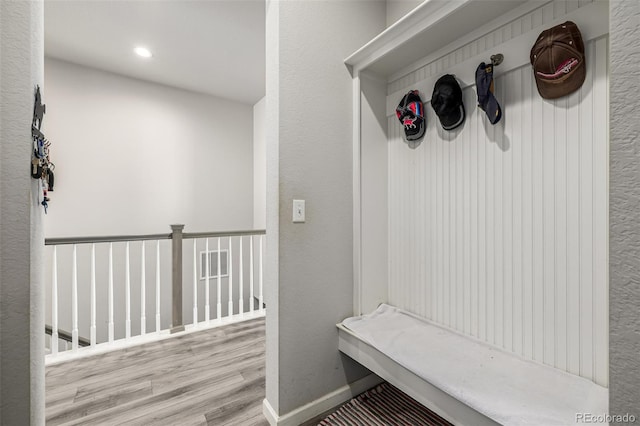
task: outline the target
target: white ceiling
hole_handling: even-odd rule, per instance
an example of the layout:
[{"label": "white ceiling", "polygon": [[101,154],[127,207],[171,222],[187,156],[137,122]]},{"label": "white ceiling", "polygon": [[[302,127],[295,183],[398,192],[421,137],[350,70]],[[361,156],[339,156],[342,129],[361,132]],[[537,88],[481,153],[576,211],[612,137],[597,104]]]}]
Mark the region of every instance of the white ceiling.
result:
[{"label": "white ceiling", "polygon": [[[124,75],[251,104],[257,103],[265,94],[265,0],[216,0],[114,1],[76,0],[72,1],[46,0],[45,5],[45,56],[56,58]],[[132,49],[139,45],[147,47],[155,56],[145,60],[134,54]]]}]

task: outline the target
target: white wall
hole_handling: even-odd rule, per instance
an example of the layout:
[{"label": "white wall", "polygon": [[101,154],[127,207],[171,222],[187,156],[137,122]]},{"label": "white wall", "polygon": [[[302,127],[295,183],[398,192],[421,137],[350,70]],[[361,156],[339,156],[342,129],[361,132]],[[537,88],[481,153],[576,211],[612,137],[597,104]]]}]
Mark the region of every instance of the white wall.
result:
[{"label": "white wall", "polygon": [[[335,324],[353,313],[352,174],[352,79],[342,60],[384,29],[386,3],[353,1],[331,2],[272,2],[267,8],[267,168],[268,182],[267,191],[268,267],[278,269],[269,273],[267,287],[267,401],[281,416],[364,376],[367,371],[339,353]],[[294,198],[306,199],[306,223],[292,224],[292,202]]]},{"label": "white wall", "polygon": [[51,195],[50,209],[45,219],[47,237],[160,233],[168,232],[170,223],[185,223],[185,232],[248,229],[253,226],[253,201],[252,106],[133,79],[48,58],[45,62],[45,72],[47,111],[46,134],[52,143],[51,158],[56,165],[54,191]]},{"label": "white wall", "polygon": [[[637,95],[640,84],[638,76],[638,59],[640,55],[640,44],[637,37],[637,29],[640,24],[640,2],[629,0],[611,0],[610,7],[611,91],[610,97],[611,137],[610,164],[610,297],[610,386],[609,397],[611,414],[631,414],[640,419],[640,317],[638,307],[640,303],[640,229],[640,138],[640,102]],[[625,423],[615,421],[610,424],[620,424]]]},{"label": "white wall", "polygon": [[254,229],[264,229],[266,226],[266,136],[265,132],[266,120],[265,112],[266,104],[266,97],[264,97],[254,105],[253,110],[253,187],[253,205],[254,209],[253,220],[253,225]]},{"label": "white wall", "polygon": [[416,7],[421,4],[424,0],[386,0],[386,26],[388,27],[392,25]]},{"label": "white wall", "polygon": [[31,126],[35,85],[43,86],[43,1],[24,2],[0,2],[0,425],[44,425],[44,310],[42,268],[43,239],[42,210],[38,200],[40,193],[38,182],[31,178],[26,168],[31,159]]}]

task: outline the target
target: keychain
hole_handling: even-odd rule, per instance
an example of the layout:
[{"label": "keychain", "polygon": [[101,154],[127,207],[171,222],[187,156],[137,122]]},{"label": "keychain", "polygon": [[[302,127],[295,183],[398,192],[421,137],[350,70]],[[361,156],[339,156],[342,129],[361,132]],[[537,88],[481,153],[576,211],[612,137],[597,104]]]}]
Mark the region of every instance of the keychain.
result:
[{"label": "keychain", "polygon": [[45,214],[47,213],[49,199],[47,191],[53,191],[54,179],[53,171],[56,166],[50,162],[50,148],[51,144],[40,130],[42,125],[43,117],[46,112],[46,106],[42,102],[39,85],[36,87],[31,133],[32,135],[33,145],[31,165],[31,176],[35,179],[41,179],[43,190],[43,198],[41,204],[44,208]]}]

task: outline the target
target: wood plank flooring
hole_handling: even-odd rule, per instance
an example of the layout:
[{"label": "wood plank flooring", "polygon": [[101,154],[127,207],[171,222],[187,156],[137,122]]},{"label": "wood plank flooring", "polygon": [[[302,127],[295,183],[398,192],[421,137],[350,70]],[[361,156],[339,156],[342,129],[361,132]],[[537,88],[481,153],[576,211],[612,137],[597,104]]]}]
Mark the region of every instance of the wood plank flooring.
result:
[{"label": "wood plank flooring", "polygon": [[177,337],[48,367],[46,371],[46,425],[226,425],[269,426],[262,414],[262,401],[265,395],[265,331],[264,318],[262,318]]}]

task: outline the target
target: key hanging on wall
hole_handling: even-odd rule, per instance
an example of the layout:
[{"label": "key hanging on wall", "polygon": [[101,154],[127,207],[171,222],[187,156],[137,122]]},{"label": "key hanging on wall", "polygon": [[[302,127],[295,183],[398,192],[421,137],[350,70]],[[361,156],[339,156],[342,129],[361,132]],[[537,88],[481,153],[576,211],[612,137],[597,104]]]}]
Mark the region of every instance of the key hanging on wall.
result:
[{"label": "key hanging on wall", "polygon": [[53,171],[56,167],[50,160],[50,148],[51,144],[46,138],[41,129],[43,118],[46,111],[46,106],[42,102],[40,90],[39,86],[36,86],[34,101],[34,107],[31,131],[33,146],[31,164],[31,176],[35,179],[39,179],[42,186],[42,190],[43,194],[41,204],[44,208],[46,214],[47,212],[49,199],[48,192],[53,190],[54,178]]}]

